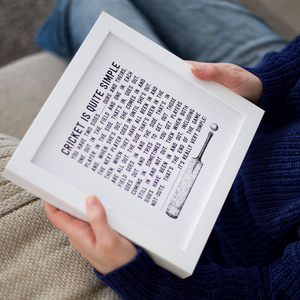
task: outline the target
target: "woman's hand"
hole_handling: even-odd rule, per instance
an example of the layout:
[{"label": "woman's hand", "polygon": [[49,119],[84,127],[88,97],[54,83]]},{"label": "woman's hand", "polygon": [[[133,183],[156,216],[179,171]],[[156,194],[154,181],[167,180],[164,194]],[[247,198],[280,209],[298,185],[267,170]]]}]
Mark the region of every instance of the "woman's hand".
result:
[{"label": "woman's hand", "polygon": [[68,236],[72,245],[101,273],[105,274],[127,263],[134,258],[137,253],[136,247],[128,240],[116,232],[109,226],[104,208],[99,200],[94,195],[88,195],[86,199],[86,206],[89,223],[83,221],[72,217],[68,214],[60,210],[46,202],[44,204],[47,215],[47,217],[51,223]]},{"label": "woman's hand", "polygon": [[191,70],[195,76],[203,80],[211,80],[219,83],[225,86],[234,92],[245,98],[258,106],[262,96],[263,86],[261,81],[259,78],[248,71],[236,65],[227,63],[203,63],[191,61],[187,62],[192,66]]}]

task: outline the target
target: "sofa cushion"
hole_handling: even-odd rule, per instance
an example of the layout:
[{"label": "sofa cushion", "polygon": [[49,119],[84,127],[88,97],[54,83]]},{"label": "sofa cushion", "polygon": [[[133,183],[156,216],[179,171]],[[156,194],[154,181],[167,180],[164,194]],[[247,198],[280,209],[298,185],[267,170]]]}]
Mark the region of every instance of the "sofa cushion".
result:
[{"label": "sofa cushion", "polygon": [[300,20],[299,16],[300,6],[300,1],[296,0],[238,0],[242,4],[251,10],[268,23],[278,34],[287,39],[291,40],[300,34],[299,27],[300,29]]},{"label": "sofa cushion", "polygon": [[12,300],[25,299],[117,299],[121,299],[94,275],[93,267],[71,246],[67,237],[55,228],[47,220],[41,200],[5,179],[2,175],[3,170],[17,146],[19,141],[6,135],[0,134],[0,250],[0,299]]},{"label": "sofa cushion", "polygon": [[0,132],[21,139],[24,135],[36,116],[59,79],[67,66],[68,62],[57,56],[46,52],[41,52],[33,54],[0,68]]}]

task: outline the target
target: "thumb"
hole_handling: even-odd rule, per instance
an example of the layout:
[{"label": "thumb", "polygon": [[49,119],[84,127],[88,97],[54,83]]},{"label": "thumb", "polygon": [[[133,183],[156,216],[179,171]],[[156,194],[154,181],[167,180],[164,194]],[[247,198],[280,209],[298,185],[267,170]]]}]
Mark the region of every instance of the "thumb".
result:
[{"label": "thumb", "polygon": [[86,200],[86,207],[88,220],[95,234],[96,238],[99,237],[103,238],[105,236],[111,233],[112,229],[109,225],[107,219],[106,213],[104,208],[102,204],[96,196],[89,194],[91,195],[87,195]]},{"label": "thumb", "polygon": [[221,84],[228,88],[234,92],[247,99],[253,103],[258,105],[262,96],[263,86],[261,80],[256,76],[250,72],[239,66],[233,64],[227,63],[203,63],[191,61],[189,63],[191,66],[191,70],[194,75],[200,79],[205,80],[211,80]]},{"label": "thumb", "polygon": [[227,84],[233,82],[233,80],[237,80],[236,79],[235,74],[237,70],[235,68],[236,66],[230,64],[224,63],[208,63],[192,62],[188,62],[190,63],[192,68],[191,69],[194,75],[199,78],[205,80],[211,80],[220,83],[224,85],[229,85]]}]

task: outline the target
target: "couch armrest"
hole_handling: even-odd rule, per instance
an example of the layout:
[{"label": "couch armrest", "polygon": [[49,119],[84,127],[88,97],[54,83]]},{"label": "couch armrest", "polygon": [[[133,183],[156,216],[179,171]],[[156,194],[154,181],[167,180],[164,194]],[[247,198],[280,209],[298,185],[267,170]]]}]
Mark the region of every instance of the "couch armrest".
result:
[{"label": "couch armrest", "polygon": [[300,0],[243,0],[237,0],[242,4],[251,10],[260,17],[264,20],[280,35],[289,40],[300,34],[300,20],[299,16],[300,8]]},{"label": "couch armrest", "polygon": [[46,100],[67,66],[68,62],[52,54],[45,52],[39,52],[16,61],[0,68],[0,132],[21,139],[26,132]]}]

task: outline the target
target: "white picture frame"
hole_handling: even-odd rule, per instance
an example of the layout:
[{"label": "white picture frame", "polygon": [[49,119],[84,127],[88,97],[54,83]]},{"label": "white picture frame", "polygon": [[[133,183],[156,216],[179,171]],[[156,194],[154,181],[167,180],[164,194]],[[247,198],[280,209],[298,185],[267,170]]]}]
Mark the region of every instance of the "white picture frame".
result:
[{"label": "white picture frame", "polygon": [[[104,12],[103,12],[55,88],[11,159],[4,172],[4,176],[46,201],[71,214],[86,221],[85,198],[87,192],[94,192],[101,200],[105,207],[110,225],[117,231],[137,245],[141,246],[153,258],[156,263],[180,277],[184,278],[192,274],[236,175],[263,115],[262,110],[229,90],[222,85],[197,79],[191,72],[190,65]],[[218,103],[222,109],[218,114],[226,127],[226,108],[223,113],[223,107],[228,108],[229,113],[227,117],[228,122],[233,122],[230,128],[236,128],[232,134],[229,130],[223,133],[224,137],[220,144],[210,148],[215,148],[213,155],[224,149],[228,148],[222,156],[214,174],[210,175],[208,169],[206,177],[212,176],[214,182],[205,199],[197,209],[190,209],[190,213],[194,214],[189,225],[187,232],[182,232],[179,243],[175,242],[176,236],[168,237],[168,229],[164,235],[160,235],[159,229],[151,230],[151,218],[146,225],[139,225],[147,218],[141,217],[133,221],[131,212],[127,214],[127,207],[121,208],[125,211],[117,211],[116,206],[109,206],[109,194],[118,193],[118,189],[110,189],[110,193],[88,190],[91,185],[83,183],[84,188],[77,184],[72,184],[44,169],[41,165],[49,147],[56,143],[54,134],[66,125],[68,133],[74,129],[74,122],[61,117],[62,112],[66,115],[66,109],[72,115],[70,101],[81,91],[78,86],[85,82],[91,82],[84,77],[98,72],[89,68],[95,68],[97,58],[112,62],[104,59],[98,49],[110,48],[110,42],[116,49],[124,43],[128,46],[127,52],[136,51],[124,63],[128,61],[133,57],[137,59],[136,67],[145,64],[146,74],[148,69],[150,78],[155,78],[155,68],[159,69],[159,73],[168,72],[174,76],[174,80],[190,87],[188,92],[184,92],[188,96],[194,90],[203,93]],[[163,76],[160,80],[162,87],[170,89],[168,80]],[[132,215],[139,214],[140,203],[135,207],[131,204]],[[202,144],[210,128],[206,125],[206,132],[198,143]],[[197,190],[198,184],[194,192],[190,197],[197,197],[202,189]],[[146,56],[145,62],[141,61],[135,53],[140,53],[141,57]],[[99,71],[99,82],[104,75],[103,71]],[[65,171],[62,164],[57,173]],[[190,221],[188,217],[183,216],[186,224]],[[207,153],[207,160],[214,161],[211,157]],[[82,183],[87,178],[83,173]],[[59,122],[59,129],[54,128]],[[178,85],[174,89],[177,94]],[[228,143],[223,147],[223,141]],[[102,68],[108,70],[107,65]],[[160,228],[164,227],[162,221]],[[168,218],[166,222],[171,222]]]}]

